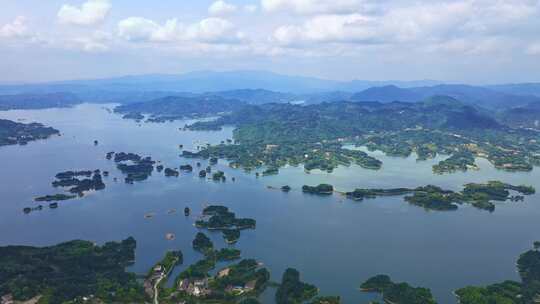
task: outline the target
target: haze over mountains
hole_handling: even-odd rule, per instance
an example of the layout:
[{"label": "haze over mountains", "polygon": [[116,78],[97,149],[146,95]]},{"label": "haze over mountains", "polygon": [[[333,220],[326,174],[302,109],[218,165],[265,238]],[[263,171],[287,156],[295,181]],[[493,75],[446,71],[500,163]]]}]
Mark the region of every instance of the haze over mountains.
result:
[{"label": "haze over mountains", "polygon": [[0,107],[9,108],[12,99],[18,100],[16,104],[35,104],[42,97],[49,104],[60,106],[64,103],[68,106],[78,102],[108,102],[129,103],[151,101],[171,96],[182,97],[218,96],[227,99],[234,99],[249,103],[257,104],[273,102],[312,103],[340,101],[369,101],[390,102],[394,101],[413,102],[424,100],[429,97],[443,95],[452,97],[463,102],[490,109],[510,108],[523,106],[540,102],[540,83],[506,84],[487,86],[476,86],[460,84],[447,84],[431,80],[407,81],[365,81],[361,80],[345,81],[328,80],[309,77],[284,75],[262,71],[238,71],[220,72],[202,71],[175,75],[151,75],[129,76],[103,79],[75,80],[48,83],[0,85],[0,95],[9,95],[0,98]]}]

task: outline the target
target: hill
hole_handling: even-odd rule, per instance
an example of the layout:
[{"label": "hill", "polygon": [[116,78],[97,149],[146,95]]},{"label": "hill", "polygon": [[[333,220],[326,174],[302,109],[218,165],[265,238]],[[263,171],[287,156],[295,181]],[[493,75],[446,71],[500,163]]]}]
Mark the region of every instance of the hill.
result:
[{"label": "hill", "polygon": [[41,109],[59,107],[69,107],[81,102],[80,98],[71,93],[50,93],[46,94],[26,94],[4,95],[0,95],[0,110],[25,109]]},{"label": "hill", "polygon": [[115,112],[123,114],[130,114],[130,116],[141,114],[147,114],[151,115],[151,119],[155,121],[161,121],[188,118],[212,116],[217,114],[236,110],[243,106],[244,102],[234,99],[227,99],[215,96],[188,97],[171,96],[145,102],[122,105],[115,108]]}]

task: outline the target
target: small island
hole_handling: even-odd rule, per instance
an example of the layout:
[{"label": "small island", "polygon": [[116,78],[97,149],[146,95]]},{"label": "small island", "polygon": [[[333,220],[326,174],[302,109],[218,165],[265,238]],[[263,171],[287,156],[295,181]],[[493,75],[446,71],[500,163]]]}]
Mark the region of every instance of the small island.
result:
[{"label": "small island", "polygon": [[334,191],[334,187],[332,185],[326,184],[321,184],[317,186],[312,186],[304,185],[301,190],[305,193],[321,195],[332,195]]}]

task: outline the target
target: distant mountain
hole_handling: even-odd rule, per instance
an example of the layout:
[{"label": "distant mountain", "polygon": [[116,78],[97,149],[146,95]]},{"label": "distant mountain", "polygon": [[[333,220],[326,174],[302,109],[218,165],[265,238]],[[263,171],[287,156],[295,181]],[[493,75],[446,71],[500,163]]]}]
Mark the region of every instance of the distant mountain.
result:
[{"label": "distant mountain", "polygon": [[206,96],[218,96],[227,99],[234,99],[242,101],[251,104],[277,103],[292,102],[298,101],[302,98],[297,95],[289,93],[285,93],[277,92],[261,89],[244,89],[240,90],[236,90],[215,92],[210,92],[203,94]]},{"label": "distant mountain", "polygon": [[260,89],[279,92],[301,94],[308,94],[334,91],[357,92],[374,86],[395,85],[401,87],[428,86],[441,83],[434,81],[366,81],[361,80],[347,81],[338,81],[309,77],[284,75],[265,71],[232,71],[224,72],[202,71],[173,75],[164,75],[156,74],[99,79],[62,81],[48,83],[0,85],[0,94],[40,93],[67,92],[78,94],[89,93],[97,91],[112,93],[125,92],[158,91],[199,93],[251,89]]},{"label": "distant mountain", "polygon": [[385,103],[396,101],[409,102],[414,102],[419,101],[423,99],[423,95],[417,93],[409,89],[400,88],[391,84],[390,86],[376,87],[370,88],[363,91],[355,94],[349,98],[353,101],[377,101]]},{"label": "distant mountain", "polygon": [[529,95],[514,95],[493,90],[488,88],[465,85],[438,85],[434,86],[430,86],[407,88],[401,88],[394,86],[374,87],[355,94],[350,99],[354,101],[370,101],[389,102],[393,101],[412,102],[418,101],[429,98],[433,96],[448,96],[469,104],[476,106],[494,110],[504,109],[522,106],[532,103],[540,102],[540,97]]},{"label": "distant mountain", "polygon": [[67,107],[72,106],[81,102],[81,99],[77,96],[71,93],[52,93],[48,94],[26,94],[4,95],[0,95],[0,110],[23,109],[39,109],[59,107]]},{"label": "distant mountain", "polygon": [[510,84],[496,85],[488,86],[488,88],[499,92],[516,95],[532,95],[540,97],[540,83],[523,83],[519,84]]},{"label": "distant mountain", "polygon": [[436,85],[438,86],[413,88],[409,89],[425,98],[436,95],[443,95],[450,96],[467,103],[490,109],[495,109],[508,108],[525,105],[534,102],[540,102],[540,97],[515,95],[499,92],[488,88],[466,85]]}]

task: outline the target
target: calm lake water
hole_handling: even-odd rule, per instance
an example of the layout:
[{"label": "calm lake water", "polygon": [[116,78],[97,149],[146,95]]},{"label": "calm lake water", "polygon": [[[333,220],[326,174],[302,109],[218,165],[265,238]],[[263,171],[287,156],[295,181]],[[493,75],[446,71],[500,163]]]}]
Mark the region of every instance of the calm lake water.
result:
[{"label": "calm lake water", "polygon": [[[303,279],[318,286],[322,295],[341,295],[345,303],[365,303],[378,297],[358,291],[359,284],[371,276],[382,273],[390,275],[394,280],[431,288],[439,303],[457,303],[451,291],[469,284],[482,285],[518,278],[515,268],[515,261],[519,254],[531,247],[532,241],[540,239],[540,195],[528,196],[524,203],[500,203],[493,214],[465,206],[454,212],[431,212],[406,204],[401,197],[384,198],[357,202],[345,200],[341,196],[321,197],[302,194],[299,188],[305,184],[315,185],[324,182],[332,184],[339,190],[351,190],[357,187],[413,187],[432,184],[459,191],[464,183],[497,180],[515,184],[530,184],[540,190],[540,171],[537,167],[532,173],[507,173],[495,170],[487,161],[478,160],[481,170],[441,176],[432,174],[431,165],[440,159],[418,162],[414,158],[391,158],[378,153],[372,153],[384,162],[382,170],[372,171],[355,166],[338,168],[333,174],[319,172],[305,173],[301,167],[283,168],[278,176],[255,178],[254,174],[228,168],[223,160],[214,168],[225,171],[229,178],[227,183],[216,183],[199,179],[197,175],[182,173],[179,178],[167,178],[156,172],[146,181],[130,185],[119,182],[124,179],[112,161],[105,160],[105,153],[111,151],[132,152],[149,156],[172,168],[198,161],[179,158],[179,143],[187,150],[201,143],[217,143],[232,136],[232,127],[219,132],[179,132],[186,122],[141,125],[125,120],[107,110],[114,106],[85,104],[74,108],[0,112],[0,118],[29,122],[36,121],[60,129],[62,136],[18,146],[0,147],[0,245],[50,245],[73,239],[83,239],[101,242],[124,239],[131,235],[137,239],[137,260],[131,271],[144,273],[170,249],[182,249],[185,259],[184,267],[202,257],[191,249],[191,242],[197,230],[192,224],[206,203],[225,204],[242,217],[254,217],[257,221],[257,230],[244,231],[236,247],[242,250],[243,257],[252,257],[264,263],[271,271],[273,280],[279,281],[285,268],[292,267],[299,269]],[[58,209],[23,214],[22,208],[36,205],[32,200],[35,196],[58,193],[50,186],[55,174],[62,170],[110,170],[111,176],[105,179],[108,188],[77,200],[62,203]],[[266,187],[290,184],[294,190],[287,194]],[[212,233],[212,238],[217,247],[226,246],[219,233]],[[264,303],[273,303],[273,289],[261,296]],[[193,216],[185,218],[181,210],[187,206],[193,209]],[[176,233],[175,241],[165,240],[166,233]],[[152,219],[143,218],[146,213],[156,213]],[[178,209],[177,214],[168,214],[169,209]],[[93,140],[99,140],[99,145],[94,147]]]}]

